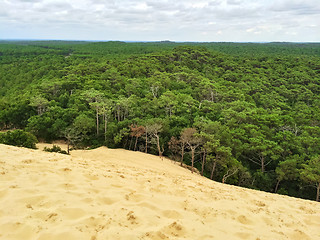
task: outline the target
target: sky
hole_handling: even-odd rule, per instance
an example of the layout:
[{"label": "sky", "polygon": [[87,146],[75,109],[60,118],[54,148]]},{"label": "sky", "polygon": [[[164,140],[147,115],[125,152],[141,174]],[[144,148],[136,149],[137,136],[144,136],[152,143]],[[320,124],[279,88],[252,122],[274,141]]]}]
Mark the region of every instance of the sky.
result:
[{"label": "sky", "polygon": [[105,41],[109,40],[132,41],[160,41],[164,40],[177,41],[218,42],[267,42],[276,41],[299,42],[320,42],[320,0],[169,0],[59,0],[0,0],[0,39],[46,39],[69,40],[94,40]]}]

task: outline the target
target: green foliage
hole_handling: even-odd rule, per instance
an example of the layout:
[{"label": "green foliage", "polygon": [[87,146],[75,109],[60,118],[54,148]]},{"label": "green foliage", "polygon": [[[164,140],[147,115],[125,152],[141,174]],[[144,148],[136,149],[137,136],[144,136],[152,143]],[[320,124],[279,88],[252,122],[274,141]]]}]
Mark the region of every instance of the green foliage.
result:
[{"label": "green foliage", "polygon": [[[320,53],[320,44],[269,43],[265,44],[233,43],[181,43],[163,42],[143,43],[42,41],[10,42],[2,41],[0,45],[0,128],[6,130],[16,128],[26,129],[42,140],[66,139],[71,146],[88,147],[103,145],[115,148],[135,149],[154,154],[172,154],[180,161],[194,164],[203,174],[216,180],[247,187],[279,192],[300,197],[311,198],[314,193],[305,184],[315,184],[311,179],[316,168],[310,161],[320,154]],[[194,129],[197,141],[188,143],[183,142],[182,129]],[[147,130],[144,134],[133,134],[130,127]]]},{"label": "green foliage", "polygon": [[10,145],[21,147],[31,148],[36,149],[36,144],[38,141],[36,137],[32,134],[28,132],[21,130],[12,130],[14,131],[9,131],[2,133],[0,133],[0,143]]},{"label": "green foliage", "polygon": [[61,149],[62,148],[56,145],[53,145],[52,148],[46,147],[44,147],[43,151],[50,152],[55,152],[63,154],[68,154],[66,151]]},{"label": "green foliage", "polygon": [[320,199],[320,156],[316,156],[308,161],[307,163],[302,165],[301,174],[301,179],[306,182],[313,184],[314,184],[317,189],[317,192],[316,201],[319,201]]}]

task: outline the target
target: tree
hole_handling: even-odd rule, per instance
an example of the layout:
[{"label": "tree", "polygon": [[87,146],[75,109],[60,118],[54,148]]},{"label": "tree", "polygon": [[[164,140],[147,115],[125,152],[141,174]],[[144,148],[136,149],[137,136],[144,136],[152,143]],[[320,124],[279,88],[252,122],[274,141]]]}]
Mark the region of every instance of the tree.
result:
[{"label": "tree", "polygon": [[179,156],[180,154],[179,155],[181,148],[180,144],[181,146],[181,141],[175,137],[173,135],[168,143],[168,147],[172,154],[173,154],[175,160],[178,154]]},{"label": "tree", "polygon": [[47,141],[51,141],[55,136],[56,133],[54,133],[51,127],[54,124],[55,120],[46,113],[42,114],[33,116],[28,119],[28,124],[26,128],[27,131],[29,131],[40,139],[43,140]]},{"label": "tree", "polygon": [[278,188],[281,181],[286,180],[294,180],[298,178],[299,174],[299,172],[297,166],[297,161],[299,157],[300,156],[296,155],[288,159],[279,163],[275,171],[277,175],[277,181],[275,189],[275,194],[278,190]]},{"label": "tree", "polygon": [[176,99],[176,94],[170,91],[168,91],[161,95],[161,98],[160,96],[159,101],[161,108],[166,109],[166,114],[171,118],[172,115],[174,115],[177,104],[178,106]]},{"label": "tree", "polygon": [[103,99],[99,104],[98,102],[99,115],[101,114],[103,116],[104,126],[104,134],[105,140],[106,142],[106,138],[107,128],[108,122],[112,112],[113,107],[113,103],[112,100],[107,99]]},{"label": "tree", "polygon": [[192,172],[193,174],[194,168],[194,164],[195,150],[199,147],[202,142],[202,138],[198,135],[197,130],[194,128],[185,128],[187,129],[183,129],[181,133],[181,137],[182,141],[186,143],[188,147],[191,151],[191,156]]},{"label": "tree", "polygon": [[120,96],[118,100],[115,101],[115,118],[116,118],[118,122],[125,120],[128,116],[129,112],[129,102],[128,98],[126,98],[122,96]]},{"label": "tree", "polygon": [[[127,128],[123,128],[114,136],[114,140],[113,138],[115,144],[119,144],[121,141],[122,143],[122,141],[124,137],[128,137],[130,133],[130,130]],[[127,140],[123,145],[123,146],[121,147],[126,148]]]},{"label": "tree", "polygon": [[254,132],[254,136],[250,137],[248,140],[247,151],[249,151],[245,154],[243,156],[250,161],[260,166],[261,168],[261,173],[265,172],[265,167],[271,163],[273,161],[278,159],[282,150],[282,148],[274,141],[267,139],[261,132],[253,130]]},{"label": "tree", "polygon": [[67,154],[70,154],[70,145],[74,147],[80,142],[82,138],[81,139],[80,132],[78,132],[76,128],[72,127],[69,127],[71,128],[67,128],[63,133],[63,135],[67,140]]},{"label": "tree", "polygon": [[201,172],[203,176],[203,173],[204,169],[207,158],[209,158],[209,160],[211,160],[212,164],[211,177],[210,175],[211,180],[213,178],[213,174],[215,170],[217,162],[217,159],[219,159],[219,156],[212,156],[212,154],[217,154],[217,149],[220,144],[220,141],[215,138],[215,136],[207,133],[202,132],[200,133],[204,140],[203,148],[204,154],[202,161],[202,168]]},{"label": "tree", "polygon": [[90,137],[89,137],[92,132],[94,132],[95,124],[94,118],[90,118],[89,116],[84,113],[82,113],[75,119],[72,126],[77,135],[81,136],[81,140],[85,141],[89,141],[90,139]]},{"label": "tree", "polygon": [[319,203],[320,197],[320,156],[317,156],[308,161],[306,164],[302,164],[302,168],[300,174],[300,178],[304,181],[309,183],[314,184],[317,190],[316,197],[316,201],[318,201]]},{"label": "tree", "polygon": [[160,134],[163,130],[163,125],[160,123],[155,122],[147,126],[148,132],[150,133],[151,137],[153,137],[156,141],[158,152],[158,153],[161,158],[164,151],[164,147],[160,145]]},{"label": "tree", "polygon": [[92,89],[84,91],[83,94],[82,94],[89,103],[90,106],[96,110],[96,134],[98,137],[99,133],[99,112],[101,107],[101,103],[103,95],[103,93],[92,88]]},{"label": "tree", "polygon": [[229,168],[227,166],[229,162],[233,159],[232,156],[231,149],[232,148],[219,145],[217,145],[214,151],[215,156],[211,158],[213,163],[212,162],[212,167],[210,177],[210,179],[213,179],[217,164],[219,163],[219,165],[225,165],[225,168]]},{"label": "tree", "polygon": [[142,126],[132,125],[132,123],[130,127],[131,133],[130,135],[133,137],[136,137],[134,149],[135,152],[136,150],[136,149],[139,136],[140,138],[145,132],[145,127]]},{"label": "tree", "polygon": [[46,98],[39,96],[31,98],[30,102],[30,106],[37,107],[37,111],[38,115],[40,115],[46,111],[46,108],[49,103],[49,102]]},{"label": "tree", "polygon": [[[220,122],[209,121],[201,118],[194,124],[199,127],[200,131],[200,136],[202,137],[204,144],[202,146],[205,158],[202,159],[202,172],[204,171],[205,165],[207,161],[211,166],[210,173],[210,179],[213,179],[214,175],[217,165],[226,167],[227,163],[233,167],[232,164],[229,164],[233,158],[232,155],[232,150],[229,146],[230,136],[229,130],[226,126],[222,126]],[[224,178],[226,180],[229,176]],[[226,176],[229,175],[230,171],[229,172]]]}]

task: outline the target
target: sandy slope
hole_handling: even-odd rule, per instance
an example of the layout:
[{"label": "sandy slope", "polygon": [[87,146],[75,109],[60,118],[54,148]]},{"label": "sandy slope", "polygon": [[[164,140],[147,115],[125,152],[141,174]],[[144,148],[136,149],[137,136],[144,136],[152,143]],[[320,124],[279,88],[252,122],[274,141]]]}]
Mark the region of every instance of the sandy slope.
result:
[{"label": "sandy slope", "polygon": [[286,239],[295,240],[320,239],[320,207],[319,203],[230,186],[210,181],[176,165],[169,160],[141,153],[103,148],[87,151],[73,151],[72,156],[0,145],[0,239],[41,239],[45,240],[56,239],[86,239],[90,240],[101,239],[252,239]]}]

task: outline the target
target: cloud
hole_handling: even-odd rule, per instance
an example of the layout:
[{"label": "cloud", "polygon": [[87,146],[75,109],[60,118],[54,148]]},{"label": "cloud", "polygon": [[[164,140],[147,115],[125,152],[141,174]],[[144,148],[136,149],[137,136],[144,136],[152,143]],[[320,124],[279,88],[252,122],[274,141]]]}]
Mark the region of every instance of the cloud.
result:
[{"label": "cloud", "polygon": [[28,3],[33,3],[40,2],[43,0],[14,0],[15,2]]},{"label": "cloud", "polygon": [[58,2],[42,2],[42,3],[35,6],[34,7],[33,11],[39,14],[43,12],[47,12],[55,14],[61,12],[68,12],[73,10],[73,8],[70,4],[65,2],[60,1]]},{"label": "cloud", "polygon": [[[164,0],[47,0],[5,0],[0,2],[0,31],[9,38],[14,33],[24,38],[25,32],[20,30],[26,28],[34,29],[28,34],[33,34],[35,39],[45,35],[46,37],[51,29],[52,35],[56,34],[57,38],[67,38],[71,35],[88,39],[150,40],[157,40],[166,39],[175,40],[210,41],[218,39],[220,41],[272,41],[279,37],[286,41],[309,40],[306,32],[310,30],[309,41],[320,40],[320,36],[316,29],[320,27],[320,6],[317,0],[207,0],[178,0],[172,1]],[[3,26],[8,26],[12,29],[11,33]],[[315,27],[310,27],[311,23]]]},{"label": "cloud", "polygon": [[227,0],[227,4],[230,5],[240,5],[241,4],[241,0]]},{"label": "cloud", "polygon": [[280,12],[293,12],[293,14],[303,15],[314,14],[319,14],[320,10],[320,8],[319,1],[317,0],[285,0],[281,1],[276,1],[270,8],[271,11]]}]

